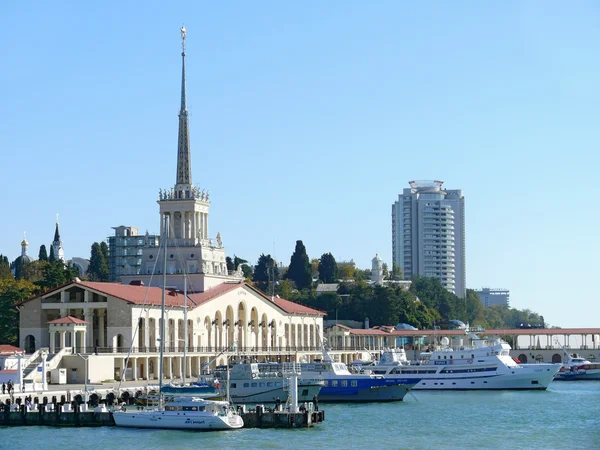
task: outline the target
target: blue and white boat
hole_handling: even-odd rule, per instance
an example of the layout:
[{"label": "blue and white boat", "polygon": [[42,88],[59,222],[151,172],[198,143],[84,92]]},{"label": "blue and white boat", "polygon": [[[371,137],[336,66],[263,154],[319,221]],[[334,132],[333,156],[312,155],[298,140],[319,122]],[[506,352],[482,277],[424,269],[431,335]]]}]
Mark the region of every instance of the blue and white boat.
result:
[{"label": "blue and white boat", "polygon": [[323,378],[324,384],[318,396],[319,401],[326,402],[369,402],[402,401],[406,394],[419,382],[421,378],[411,377],[398,377],[390,378],[379,375],[360,373],[351,373],[345,363],[334,361],[325,349],[323,355],[323,360],[310,363],[302,363],[301,367],[303,376],[318,376]]}]

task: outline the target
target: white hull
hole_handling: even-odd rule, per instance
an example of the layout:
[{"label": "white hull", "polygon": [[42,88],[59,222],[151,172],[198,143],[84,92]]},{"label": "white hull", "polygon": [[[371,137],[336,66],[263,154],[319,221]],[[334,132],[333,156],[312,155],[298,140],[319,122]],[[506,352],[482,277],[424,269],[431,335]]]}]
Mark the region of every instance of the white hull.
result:
[{"label": "white hull", "polygon": [[116,425],[120,427],[164,429],[171,429],[194,430],[204,431],[209,430],[222,430],[242,428],[243,422],[240,416],[234,415],[190,414],[178,413],[174,413],[166,411],[135,411],[127,412],[115,411],[113,415]]},{"label": "white hull", "polygon": [[[464,373],[456,374],[439,374],[423,375],[423,379],[412,389],[419,390],[545,390],[549,386],[558,370],[557,364],[533,364],[513,367],[506,369],[502,366],[498,367],[498,371],[502,370],[502,373],[490,373],[489,375],[477,374],[469,375]],[[462,366],[455,366],[457,370]]]}]

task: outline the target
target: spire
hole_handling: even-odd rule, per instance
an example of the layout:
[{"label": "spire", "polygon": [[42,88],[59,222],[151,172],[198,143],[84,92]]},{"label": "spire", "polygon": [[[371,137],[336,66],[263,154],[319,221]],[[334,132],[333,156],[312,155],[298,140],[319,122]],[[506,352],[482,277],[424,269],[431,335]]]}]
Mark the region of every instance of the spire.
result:
[{"label": "spire", "polygon": [[177,174],[176,185],[191,185],[192,181],[191,170],[191,159],[190,148],[189,129],[188,114],[186,102],[186,93],[185,50],[186,30],[184,25],[180,28],[182,41],[182,74],[181,97],[181,107],[179,115],[178,149],[177,166]]},{"label": "spire", "polygon": [[27,253],[28,242],[26,240],[26,232],[24,232],[24,238],[21,244],[22,248],[22,251],[21,256],[28,256]]},{"label": "spire", "polygon": [[58,213],[56,216],[56,225],[54,237],[54,242],[60,242],[59,221],[58,223]]}]

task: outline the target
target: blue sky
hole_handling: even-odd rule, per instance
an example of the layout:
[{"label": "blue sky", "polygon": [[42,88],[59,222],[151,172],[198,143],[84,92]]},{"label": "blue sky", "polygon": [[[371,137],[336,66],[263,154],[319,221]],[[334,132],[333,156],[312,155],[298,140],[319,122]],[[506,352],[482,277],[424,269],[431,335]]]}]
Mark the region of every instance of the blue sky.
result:
[{"label": "blue sky", "polygon": [[159,231],[158,189],[174,185],[180,84],[180,26],[184,22],[188,31],[187,58],[193,177],[196,184],[211,191],[210,235],[221,232],[227,251],[255,262],[260,253],[272,253],[287,264],[297,239],[303,239],[311,258],[330,250],[338,260],[354,259],[361,268],[368,268],[375,253],[391,264],[391,205],[410,179],[442,179],[448,189],[463,189],[466,199],[467,285],[510,288],[512,306],[542,313],[550,324],[561,326],[599,326],[600,304],[596,288],[598,243],[597,172],[600,109],[599,6],[596,2],[400,2],[318,1],[288,2],[47,2],[7,1],[0,3],[0,94],[0,173],[4,188],[0,251],[12,259],[19,255],[22,233],[26,230],[32,256],[53,238],[55,214],[59,212],[65,255],[89,257],[90,245],[111,235],[113,226],[132,225],[151,232]]}]

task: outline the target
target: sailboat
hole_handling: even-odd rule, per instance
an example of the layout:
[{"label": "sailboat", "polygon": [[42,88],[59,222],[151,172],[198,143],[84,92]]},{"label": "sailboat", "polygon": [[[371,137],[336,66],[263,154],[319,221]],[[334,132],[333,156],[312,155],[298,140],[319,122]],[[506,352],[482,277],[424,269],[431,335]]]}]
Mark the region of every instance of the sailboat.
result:
[{"label": "sailboat", "polygon": [[164,216],[164,260],[162,290],[160,340],[159,380],[160,390],[158,407],[151,410],[127,410],[124,406],[121,410],[113,412],[113,416],[116,426],[121,427],[164,429],[206,430],[219,430],[238,429],[243,427],[243,420],[228,401],[211,401],[196,397],[176,397],[164,405],[163,378],[163,366],[165,326],[165,299],[167,264],[167,242],[169,226],[169,215]]}]

